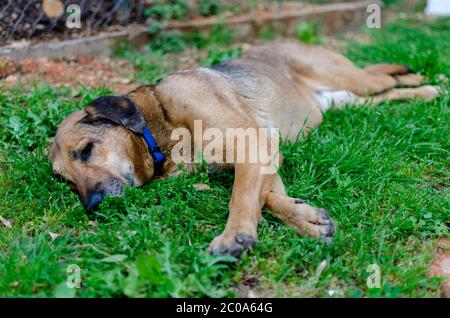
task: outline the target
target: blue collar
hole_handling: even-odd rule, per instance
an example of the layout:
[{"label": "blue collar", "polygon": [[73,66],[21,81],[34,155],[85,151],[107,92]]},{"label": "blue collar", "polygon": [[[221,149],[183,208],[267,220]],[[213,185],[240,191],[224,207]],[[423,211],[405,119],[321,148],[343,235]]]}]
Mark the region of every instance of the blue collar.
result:
[{"label": "blue collar", "polygon": [[154,161],[154,175],[158,177],[163,175],[163,166],[165,159],[165,157],[153,136],[146,126],[145,128],[144,126],[143,132],[143,136],[146,143],[148,147],[150,153]]}]

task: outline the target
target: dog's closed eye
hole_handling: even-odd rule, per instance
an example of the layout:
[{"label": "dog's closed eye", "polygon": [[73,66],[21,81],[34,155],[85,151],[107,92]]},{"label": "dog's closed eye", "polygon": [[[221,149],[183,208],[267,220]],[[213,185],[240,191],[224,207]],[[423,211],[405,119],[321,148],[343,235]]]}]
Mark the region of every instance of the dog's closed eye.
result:
[{"label": "dog's closed eye", "polygon": [[92,153],[92,151],[94,144],[93,142],[88,142],[82,149],[81,151],[70,150],[68,154],[69,154],[69,157],[75,160],[79,159],[80,161],[84,162],[88,161]]},{"label": "dog's closed eye", "polygon": [[84,147],[80,153],[79,157],[82,162],[84,162],[88,161],[91,155],[94,144],[93,142],[88,142],[85,147]]}]

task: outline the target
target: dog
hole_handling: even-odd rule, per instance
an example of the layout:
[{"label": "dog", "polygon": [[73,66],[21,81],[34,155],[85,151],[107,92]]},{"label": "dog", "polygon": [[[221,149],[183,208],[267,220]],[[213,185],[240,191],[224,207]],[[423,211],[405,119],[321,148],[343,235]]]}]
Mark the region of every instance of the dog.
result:
[{"label": "dog", "polygon": [[[66,180],[73,185],[88,211],[96,209],[106,196],[122,195],[125,186],[140,186],[157,177],[177,175],[183,167],[192,172],[196,165],[188,162],[181,166],[174,161],[171,155],[177,142],[172,135],[178,127],[195,134],[195,121],[202,121],[202,132],[213,127],[222,132],[229,128],[258,129],[263,127],[277,128],[282,139],[295,142],[300,135],[305,136],[322,122],[324,112],[330,108],[340,108],[348,104],[374,106],[382,101],[418,98],[430,100],[439,95],[439,88],[430,85],[421,86],[423,76],[413,73],[405,65],[384,63],[360,68],[343,56],[321,47],[291,42],[279,42],[251,48],[240,58],[223,62],[209,68],[197,68],[175,72],[154,85],[140,87],[123,96],[105,96],[98,98],[81,110],[73,113],[63,120],[51,145],[50,158],[54,174]],[[227,221],[224,231],[211,242],[209,249],[212,254],[230,254],[237,257],[257,242],[257,228],[263,206],[301,234],[330,241],[337,228],[326,209],[312,206],[300,199],[289,197],[279,173],[262,173],[263,162],[217,162],[207,162],[214,169],[232,170],[235,176]],[[235,137],[223,137],[226,148],[216,154],[225,156],[230,150],[249,154],[252,148],[246,143],[235,144]],[[186,153],[194,154],[196,148],[207,146],[207,140],[192,141]],[[269,141],[268,135],[261,135],[262,140]],[[412,88],[395,88],[399,86]]]}]

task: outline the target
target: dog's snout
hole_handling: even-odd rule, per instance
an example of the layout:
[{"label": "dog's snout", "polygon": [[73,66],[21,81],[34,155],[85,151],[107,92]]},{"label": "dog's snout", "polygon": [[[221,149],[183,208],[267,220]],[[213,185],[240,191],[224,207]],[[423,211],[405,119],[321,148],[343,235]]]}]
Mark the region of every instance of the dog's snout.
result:
[{"label": "dog's snout", "polygon": [[100,204],[102,203],[106,196],[122,196],[124,192],[125,183],[119,179],[113,177],[102,183],[98,182],[92,189],[87,191],[87,195],[84,199],[84,204],[85,208],[89,213],[98,209]]},{"label": "dog's snout", "polygon": [[104,192],[97,191],[93,191],[88,194],[88,195],[85,207],[87,211],[93,211],[97,210],[100,204],[103,200],[105,196]]}]

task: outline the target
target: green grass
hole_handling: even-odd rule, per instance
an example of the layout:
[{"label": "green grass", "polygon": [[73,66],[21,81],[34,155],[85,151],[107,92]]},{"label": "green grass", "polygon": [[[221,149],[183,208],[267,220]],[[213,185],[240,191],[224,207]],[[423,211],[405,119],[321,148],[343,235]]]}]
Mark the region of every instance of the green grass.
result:
[{"label": "green grass", "polygon": [[[301,237],[267,212],[258,232],[260,243],[237,263],[229,257],[214,258],[206,252],[209,243],[225,226],[233,178],[230,174],[212,175],[203,170],[194,175],[157,180],[141,188],[127,190],[124,198],[108,198],[90,223],[77,196],[64,184],[58,183],[52,176],[46,153],[49,142],[62,118],[107,91],[82,89],[75,93],[68,89],[56,90],[38,86],[30,90],[3,89],[0,94],[0,215],[13,222],[11,230],[0,223],[0,296],[136,297],[207,296],[232,296],[245,285],[257,286],[256,294],[268,296],[314,296],[389,297],[438,296],[439,281],[425,276],[432,257],[433,243],[437,237],[448,237],[449,203],[449,95],[442,96],[433,101],[385,102],[375,108],[350,108],[326,113],[323,125],[311,133],[306,142],[282,146],[286,160],[281,172],[290,195],[328,209],[338,224],[338,233],[330,246],[315,239]],[[373,43],[349,45],[348,56],[361,65],[382,61],[402,62],[430,76],[433,83],[439,83],[439,73],[450,75],[449,19],[432,22],[397,22],[384,29],[372,32]],[[64,283],[70,274],[66,269],[73,264],[80,267],[82,284],[80,289],[68,290]],[[369,264],[379,264],[381,271],[381,288],[369,289],[366,284]],[[158,63],[147,65],[143,59],[141,73],[153,71],[146,80],[150,83],[170,69],[154,69]],[[211,191],[198,192],[191,185],[200,182],[210,185]],[[328,262],[320,276],[315,273],[322,261]],[[49,232],[60,234],[54,241]]]}]

